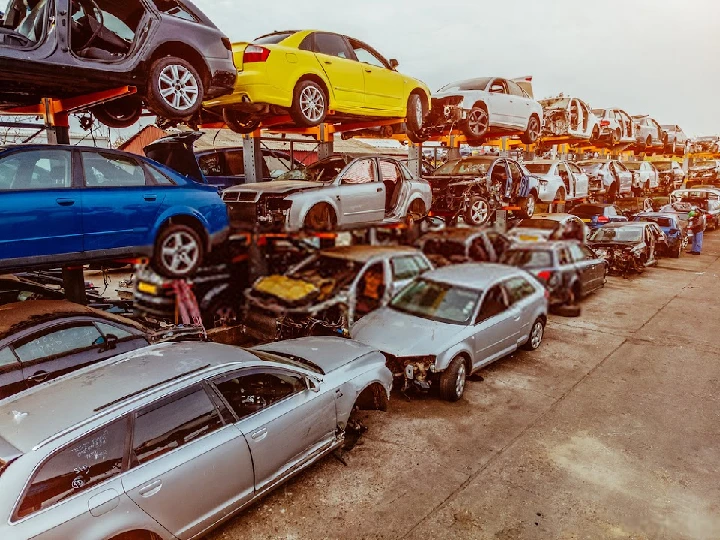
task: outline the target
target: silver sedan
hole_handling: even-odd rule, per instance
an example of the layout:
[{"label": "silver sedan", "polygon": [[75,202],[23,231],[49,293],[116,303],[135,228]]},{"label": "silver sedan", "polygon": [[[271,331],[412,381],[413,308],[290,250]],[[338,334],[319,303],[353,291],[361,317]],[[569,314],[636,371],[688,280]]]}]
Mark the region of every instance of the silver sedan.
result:
[{"label": "silver sedan", "polygon": [[438,385],[442,399],[458,401],[464,392],[466,378],[475,371],[523,347],[529,350],[537,349],[541,344],[547,319],[548,291],[533,277],[523,270],[495,264],[467,264],[447,267],[427,273],[410,284],[394,298],[388,307],[376,311],[357,323],[352,331],[353,338],[383,352],[388,360],[388,366],[396,378],[404,381],[405,388],[413,384],[423,390]]}]

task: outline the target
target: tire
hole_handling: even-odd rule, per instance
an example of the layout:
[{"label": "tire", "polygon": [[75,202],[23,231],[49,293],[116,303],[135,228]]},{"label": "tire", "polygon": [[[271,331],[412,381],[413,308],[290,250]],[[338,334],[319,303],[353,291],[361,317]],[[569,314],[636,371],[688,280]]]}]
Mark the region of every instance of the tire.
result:
[{"label": "tire", "polygon": [[207,330],[211,329],[231,326],[235,326],[240,319],[237,304],[232,298],[219,297],[211,302],[207,309],[203,310],[203,324]]},{"label": "tire", "polygon": [[439,390],[441,399],[451,402],[458,402],[463,396],[467,378],[467,369],[465,359],[459,356],[453,359],[453,360],[445,371],[440,375]]},{"label": "tire", "polygon": [[331,232],[335,230],[336,222],[336,217],[332,208],[327,203],[321,203],[314,206],[310,209],[305,217],[304,224],[304,229],[310,232]]},{"label": "tire", "polygon": [[537,318],[533,324],[529,337],[527,341],[523,346],[523,350],[532,351],[537,350],[541,345],[544,334],[544,330],[545,324],[542,318]]},{"label": "tire", "polygon": [[[149,74],[147,94],[148,108],[159,117],[175,120],[182,120],[192,118],[200,111],[204,97],[204,88],[202,79],[199,73],[189,61],[178,57],[168,56],[159,59],[152,64]],[[177,85],[173,91],[171,82]]]},{"label": "tire", "polygon": [[540,138],[542,125],[541,127],[540,121],[537,115],[533,114],[529,120],[528,125],[526,130],[521,137],[521,141],[525,144],[533,144]]},{"label": "tire", "polygon": [[487,110],[483,107],[474,106],[470,111],[462,124],[462,130],[469,141],[482,141],[488,132],[489,126],[489,116]]},{"label": "tire", "polygon": [[168,278],[181,279],[194,275],[201,266],[205,255],[203,242],[197,231],[187,225],[177,224],[171,224],[161,231],[156,240],[153,257],[153,266],[158,273]]},{"label": "tire", "polygon": [[302,80],[295,86],[293,102],[290,111],[290,115],[297,125],[303,127],[311,127],[316,126],[324,122],[328,112],[328,97],[322,87],[317,82],[310,80]]},{"label": "tire", "polygon": [[534,195],[531,193],[529,197],[521,198],[519,202],[520,210],[520,215],[524,218],[528,219],[533,217],[535,211],[536,203]]},{"label": "tire", "polygon": [[143,110],[143,104],[141,99],[135,96],[114,100],[95,107],[91,109],[92,113],[99,122],[111,128],[121,129],[133,126],[141,117]]},{"label": "tire", "polygon": [[258,129],[260,125],[260,120],[253,119],[250,115],[239,112],[229,108],[225,108],[223,111],[223,118],[227,126],[234,132],[240,134],[248,134],[252,133]]},{"label": "tire", "polygon": [[489,220],[490,214],[490,207],[486,199],[477,196],[471,198],[463,214],[463,218],[466,224],[474,226],[480,226],[485,224]]},{"label": "tire", "polygon": [[673,258],[680,258],[682,251],[682,243],[679,243],[677,248],[674,250],[670,252],[670,257]]},{"label": "tire", "polygon": [[410,141],[418,143],[424,141],[421,134],[423,129],[425,116],[428,114],[428,107],[427,100],[417,93],[411,93],[408,99],[406,113],[406,128]]}]

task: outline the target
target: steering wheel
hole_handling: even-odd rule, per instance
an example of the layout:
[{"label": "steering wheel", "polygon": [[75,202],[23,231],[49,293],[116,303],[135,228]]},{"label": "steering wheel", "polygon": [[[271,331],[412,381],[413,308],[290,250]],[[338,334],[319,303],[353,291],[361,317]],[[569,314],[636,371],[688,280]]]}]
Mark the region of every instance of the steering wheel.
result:
[{"label": "steering wheel", "polygon": [[[99,20],[92,17],[98,24],[92,35],[84,45],[78,49],[78,52],[82,52],[88,49],[94,42],[104,27],[104,16],[102,11],[95,0],[72,0],[72,4],[77,5],[85,14],[85,16],[88,20],[88,24],[92,30],[92,25],[90,22],[91,16],[90,14],[83,4],[83,2],[89,2],[94,11],[99,15]],[[73,21],[73,25],[80,26],[80,23]]]}]

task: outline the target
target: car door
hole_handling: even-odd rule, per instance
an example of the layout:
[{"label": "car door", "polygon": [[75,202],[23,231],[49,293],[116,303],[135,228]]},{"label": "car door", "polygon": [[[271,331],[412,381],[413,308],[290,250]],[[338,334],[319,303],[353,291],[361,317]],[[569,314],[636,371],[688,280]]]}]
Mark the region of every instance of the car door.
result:
[{"label": "car door", "polygon": [[505,128],[513,127],[517,124],[513,119],[513,101],[508,92],[507,85],[505,79],[497,78],[491,81],[488,87],[488,93],[487,100],[491,124],[500,124]]},{"label": "car door", "polygon": [[403,255],[401,256],[395,256],[390,259],[390,263],[392,275],[392,279],[390,297],[393,297],[413,280],[424,272],[418,264],[418,258],[414,255]]},{"label": "car door", "polygon": [[85,186],[82,190],[83,211],[84,251],[101,251],[126,248],[144,245],[159,213],[165,195],[163,190],[153,183],[152,179],[140,161],[129,155],[99,149],[95,150],[82,151],[82,169],[84,173]]},{"label": "car door", "polygon": [[483,298],[475,323],[473,338],[475,351],[473,369],[476,369],[497,359],[512,351],[514,347],[514,337],[516,333],[514,326],[516,314],[510,311],[509,301],[506,290],[498,284],[489,288]]},{"label": "car door", "polygon": [[568,163],[568,166],[574,178],[574,192],[573,197],[578,199],[587,197],[589,193],[589,180],[587,174],[582,171],[578,166],[572,163]]},{"label": "car door", "polygon": [[392,69],[385,59],[365,44],[350,38],[350,44],[357,59],[361,64],[364,77],[364,101],[366,109],[381,111],[394,111],[399,113],[404,110],[406,105],[405,90],[405,81],[403,76]]},{"label": "car door", "polygon": [[303,463],[330,448],[336,440],[337,420],[335,405],[336,391],[321,381],[308,381],[298,372],[272,367],[248,368],[214,380],[213,385],[228,404],[238,420],[237,427],[244,434],[249,446],[254,464],[255,492],[259,494],[271,488],[300,467]]},{"label": "car door", "polygon": [[0,160],[0,213],[3,225],[0,229],[0,259],[8,259],[33,257],[37,259],[65,254],[79,253],[83,251],[82,201],[79,192],[73,185],[72,153],[65,149],[45,148],[41,150],[24,150],[3,154]]},{"label": "car door", "polygon": [[[596,258],[590,249],[575,243],[570,243],[568,248],[580,282],[582,294],[584,295],[600,286],[598,282],[599,278],[600,260]],[[604,267],[603,269],[603,278],[604,276]]]},{"label": "car door", "polygon": [[632,174],[621,162],[615,161],[610,164],[613,168],[618,179],[619,184],[618,187],[618,193],[628,193],[632,191]]},{"label": "car door", "polygon": [[511,109],[510,110],[511,118],[515,127],[519,129],[526,129],[528,125],[530,117],[533,112],[532,104],[534,100],[530,99],[520,86],[511,80],[506,81],[510,98]]},{"label": "car door", "polygon": [[361,110],[365,108],[365,81],[363,65],[357,61],[346,38],[337,34],[322,32],[318,32],[313,35],[313,49],[318,62],[328,78],[335,101],[335,105],[337,109]]},{"label": "car door", "polygon": [[122,485],[126,493],[139,507],[176,537],[182,540],[200,535],[215,523],[251,500],[254,496],[253,462],[247,442],[224,404],[219,400],[215,401],[202,385],[196,385],[138,410],[133,418],[132,449],[130,457],[130,469],[122,478]]},{"label": "car door", "polygon": [[0,400],[24,390],[26,386],[23,376],[22,366],[18,359],[13,352],[10,347],[5,346],[0,349]]},{"label": "car door", "polygon": [[535,314],[532,308],[533,298],[536,294],[537,290],[525,277],[517,276],[504,281],[503,286],[506,291],[510,305],[509,309],[510,315],[509,323],[512,327],[512,343],[515,347],[525,342],[530,334],[531,328],[535,320]]},{"label": "car door", "polygon": [[371,223],[375,223],[383,220],[385,215],[386,199],[386,189],[384,184],[379,181],[375,159],[369,158],[358,160],[352,163],[338,179],[339,187],[338,204],[342,218],[341,225]]}]

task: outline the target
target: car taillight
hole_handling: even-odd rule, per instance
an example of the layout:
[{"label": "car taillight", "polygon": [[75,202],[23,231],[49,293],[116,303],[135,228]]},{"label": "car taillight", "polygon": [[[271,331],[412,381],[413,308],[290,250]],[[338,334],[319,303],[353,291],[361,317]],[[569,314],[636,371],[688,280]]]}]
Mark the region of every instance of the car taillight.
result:
[{"label": "car taillight", "polygon": [[607,216],[601,215],[597,217],[597,222],[600,223],[609,223],[610,221],[610,220]]},{"label": "car taillight", "polygon": [[254,45],[250,45],[244,50],[243,63],[261,62],[265,62],[267,61],[271,51],[264,47]]},{"label": "car taillight", "polygon": [[552,276],[552,272],[550,271],[542,271],[537,274],[538,278],[542,280],[547,283],[549,282]]},{"label": "car taillight", "polygon": [[606,127],[610,125],[610,122],[607,120],[601,120],[600,125],[600,126],[605,127]]},{"label": "car taillight", "polygon": [[226,37],[222,37],[221,40],[223,44],[228,51],[232,51],[232,43],[230,39]]}]

